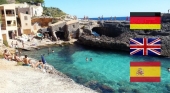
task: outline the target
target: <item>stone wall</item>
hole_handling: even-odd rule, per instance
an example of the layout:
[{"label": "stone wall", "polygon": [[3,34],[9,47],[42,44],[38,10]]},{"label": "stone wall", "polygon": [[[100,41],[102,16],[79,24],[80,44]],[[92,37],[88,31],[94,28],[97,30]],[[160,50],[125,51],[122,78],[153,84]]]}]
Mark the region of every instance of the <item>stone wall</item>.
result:
[{"label": "stone wall", "polygon": [[77,21],[71,21],[73,22],[68,22],[66,23],[65,36],[66,40],[70,40],[72,38],[77,38],[78,36],[79,26],[79,22]]},{"label": "stone wall", "polygon": [[77,38],[79,30],[79,22],[74,20],[75,21],[64,22],[66,21],[60,21],[54,24],[50,24],[48,28],[48,29],[52,34],[54,42],[55,41],[57,40],[56,32],[61,31],[59,32],[64,32],[64,39],[69,41],[71,38]]},{"label": "stone wall", "polygon": [[64,33],[65,27],[66,22],[65,21],[61,21],[53,24],[51,24],[49,25],[48,29],[51,33],[54,41],[58,40],[57,39],[56,32],[59,31],[63,31]]}]

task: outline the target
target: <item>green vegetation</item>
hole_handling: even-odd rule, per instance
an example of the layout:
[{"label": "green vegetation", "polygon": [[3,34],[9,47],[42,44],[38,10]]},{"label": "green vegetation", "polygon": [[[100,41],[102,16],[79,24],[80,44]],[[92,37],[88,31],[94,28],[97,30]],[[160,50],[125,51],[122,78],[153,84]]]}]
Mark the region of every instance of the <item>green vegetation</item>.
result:
[{"label": "green vegetation", "polygon": [[57,17],[61,17],[62,15],[66,15],[66,13],[65,13],[61,10],[59,8],[53,7],[43,7],[43,14],[48,16]]},{"label": "green vegetation", "polygon": [[16,3],[25,3],[23,2],[32,3],[42,3],[43,5],[44,1],[45,0],[16,0]]},{"label": "green vegetation", "polygon": [[0,6],[2,4],[6,4],[8,2],[5,0],[0,0]]},{"label": "green vegetation", "polygon": [[7,40],[3,40],[3,44],[8,47],[8,43]]},{"label": "green vegetation", "polygon": [[[65,13],[61,10],[59,8],[53,7],[45,7],[44,5],[43,9],[45,9],[43,11],[43,15],[55,17],[60,17],[64,15],[66,15],[66,13]],[[34,4],[41,3],[43,6],[44,4],[44,0],[15,0],[16,3],[22,3],[27,2],[29,4]],[[4,4],[8,2],[5,0],[0,0],[0,4]]]}]

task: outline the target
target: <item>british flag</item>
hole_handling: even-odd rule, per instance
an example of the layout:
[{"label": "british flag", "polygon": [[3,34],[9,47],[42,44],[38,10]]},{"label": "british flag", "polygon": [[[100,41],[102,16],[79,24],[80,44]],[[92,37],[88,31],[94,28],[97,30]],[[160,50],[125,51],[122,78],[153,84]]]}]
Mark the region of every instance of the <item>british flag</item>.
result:
[{"label": "british flag", "polygon": [[130,38],[130,55],[161,55],[161,39],[159,38]]}]

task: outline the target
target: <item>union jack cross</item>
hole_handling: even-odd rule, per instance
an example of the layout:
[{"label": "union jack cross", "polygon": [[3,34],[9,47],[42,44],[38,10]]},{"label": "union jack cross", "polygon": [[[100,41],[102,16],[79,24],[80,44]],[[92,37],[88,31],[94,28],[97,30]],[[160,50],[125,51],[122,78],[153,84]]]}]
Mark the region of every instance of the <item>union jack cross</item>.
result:
[{"label": "union jack cross", "polygon": [[130,55],[161,55],[161,39],[159,38],[130,38]]}]

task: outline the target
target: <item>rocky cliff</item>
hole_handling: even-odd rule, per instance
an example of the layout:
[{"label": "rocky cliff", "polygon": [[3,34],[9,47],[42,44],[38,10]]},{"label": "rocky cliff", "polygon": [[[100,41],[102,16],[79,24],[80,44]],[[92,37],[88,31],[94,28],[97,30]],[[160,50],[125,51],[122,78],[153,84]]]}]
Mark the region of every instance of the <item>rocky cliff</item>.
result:
[{"label": "rocky cliff", "polygon": [[103,48],[112,49],[127,51],[129,51],[130,50],[129,45],[130,45],[129,38],[135,38],[152,37],[157,37],[161,38],[161,44],[162,42],[161,49],[161,54],[164,56],[170,56],[170,21],[167,20],[169,20],[168,17],[170,17],[170,15],[166,15],[166,17],[164,16],[162,20],[162,26],[161,30],[130,30],[129,27],[130,27],[129,22],[119,22],[121,21],[115,22],[100,22],[100,27],[93,28],[93,31],[95,31],[102,36],[97,37],[88,35],[84,35],[80,36],[79,41],[82,44],[90,46]]}]

